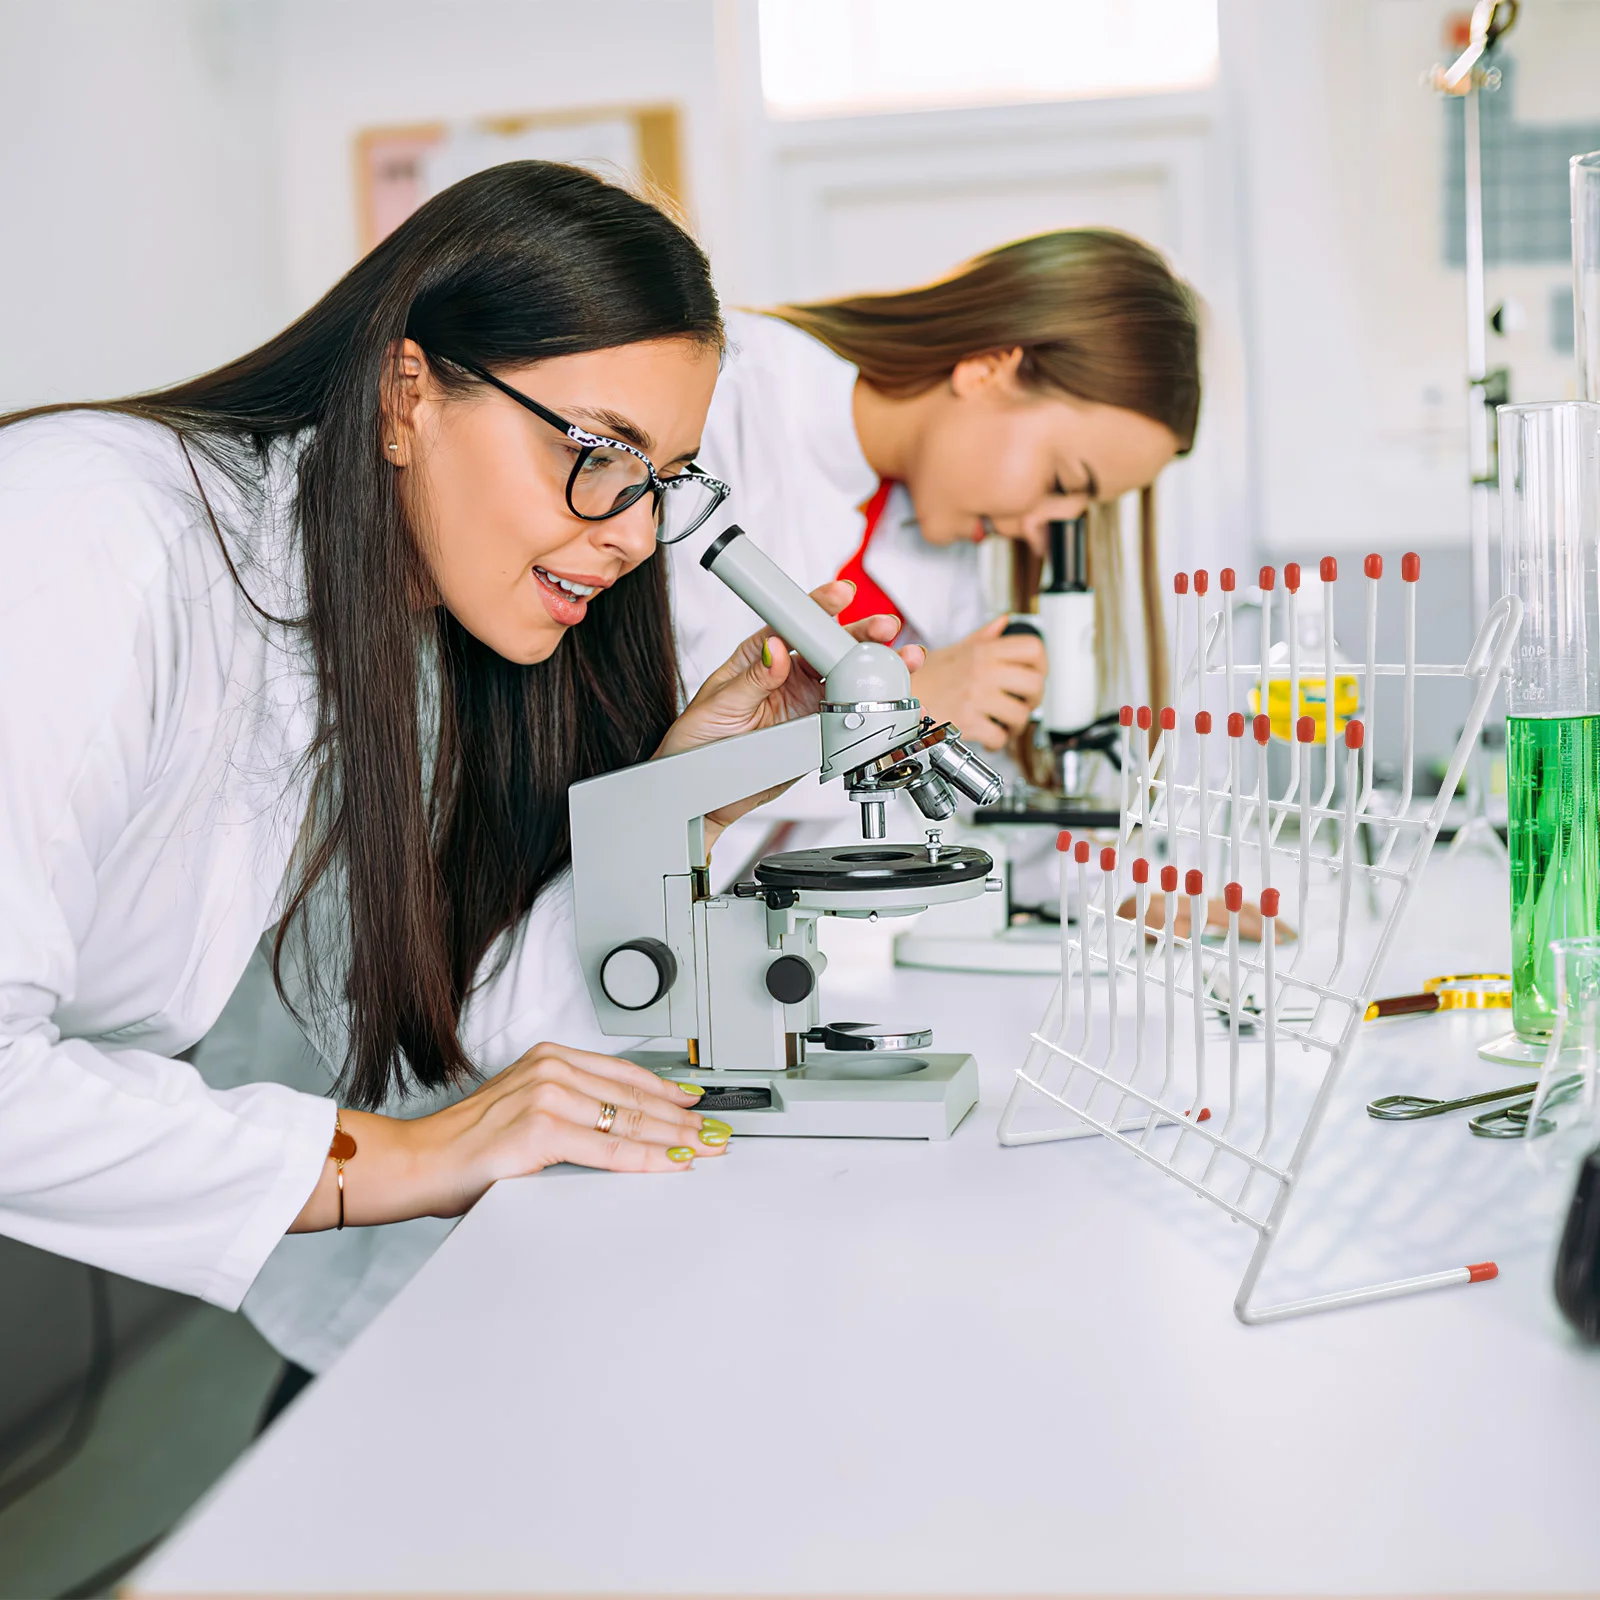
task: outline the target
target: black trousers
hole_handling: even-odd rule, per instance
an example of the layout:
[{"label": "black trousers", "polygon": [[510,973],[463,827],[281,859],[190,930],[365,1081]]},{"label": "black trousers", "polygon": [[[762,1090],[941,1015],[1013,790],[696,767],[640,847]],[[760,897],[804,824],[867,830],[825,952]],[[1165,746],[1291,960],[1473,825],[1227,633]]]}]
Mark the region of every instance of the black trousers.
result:
[{"label": "black trousers", "polygon": [[266,1401],[257,1424],[256,1437],[260,1436],[315,1378],[315,1374],[293,1362],[285,1361],[277,1383]]}]

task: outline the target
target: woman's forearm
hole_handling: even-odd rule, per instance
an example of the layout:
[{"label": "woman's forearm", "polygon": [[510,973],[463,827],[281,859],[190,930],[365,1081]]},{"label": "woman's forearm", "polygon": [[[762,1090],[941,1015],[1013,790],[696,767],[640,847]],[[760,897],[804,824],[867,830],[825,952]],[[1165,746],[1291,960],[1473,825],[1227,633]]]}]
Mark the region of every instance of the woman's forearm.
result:
[{"label": "woman's forearm", "polygon": [[[345,1162],[344,1211],[346,1225],[373,1225],[424,1216],[455,1216],[467,1209],[488,1184],[474,1179],[474,1144],[471,1127],[452,1128],[447,1112],[410,1120],[345,1109],[340,1112],[341,1129],[355,1140],[356,1154]],[[336,1164],[331,1155],[324,1163],[316,1185],[289,1232],[318,1231],[335,1227],[340,1213]]]},{"label": "woman's forearm", "polygon": [[[355,1152],[344,1160],[344,1216],[346,1225],[374,1225],[422,1216],[460,1216],[498,1179],[529,1174],[560,1162],[622,1172],[685,1171],[697,1160],[723,1154],[732,1128],[692,1109],[704,1092],[698,1085],[673,1083],[632,1062],[568,1046],[547,1043],[538,1045],[458,1102],[424,1117],[401,1119],[353,1110],[340,1110],[341,1131],[354,1140]],[[339,1224],[338,1166],[330,1153],[290,1232],[321,1231]]]}]

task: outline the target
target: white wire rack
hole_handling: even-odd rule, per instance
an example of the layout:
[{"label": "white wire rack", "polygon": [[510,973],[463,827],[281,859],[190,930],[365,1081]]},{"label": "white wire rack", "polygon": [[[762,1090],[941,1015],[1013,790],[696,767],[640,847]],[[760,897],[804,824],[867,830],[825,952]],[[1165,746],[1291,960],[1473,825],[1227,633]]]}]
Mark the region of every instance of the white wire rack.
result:
[{"label": "white wire rack", "polygon": [[[1421,560],[1403,557],[1404,661],[1375,659],[1383,560],[1365,559],[1365,649],[1361,665],[1335,661],[1333,615],[1337,562],[1322,561],[1322,659],[1306,668],[1307,700],[1323,691],[1325,716],[1298,715],[1287,775],[1272,793],[1270,683],[1287,679],[1288,707],[1302,712],[1298,566],[1261,569],[1260,663],[1235,662],[1235,573],[1223,570],[1214,608],[1205,571],[1178,576],[1173,658],[1178,707],[1122,709],[1119,845],[1100,848],[1061,836],[1062,906],[1076,873],[1077,925],[1062,922],[1062,978],[1013,1086],[998,1132],[1004,1146],[1095,1136],[1112,1141],[1258,1234],[1233,1309],[1251,1325],[1495,1276],[1488,1262],[1256,1307],[1251,1300],[1353,1045],[1397,929],[1478,737],[1521,625],[1521,601],[1509,595],[1493,606],[1465,663],[1444,666],[1416,661],[1416,593]],[[1472,704],[1437,796],[1426,807],[1413,803],[1417,681],[1424,676],[1463,679],[1473,686]],[[1400,678],[1402,771],[1399,797],[1374,789],[1372,721],[1380,678]],[[1225,864],[1226,939],[1203,944],[1209,899],[1205,867],[1214,857]],[[1263,930],[1258,946],[1240,939],[1246,866],[1257,867]],[[1357,678],[1364,718],[1337,721],[1336,678]],[[1352,901],[1359,889],[1378,929],[1353,957]],[[1153,852],[1167,899],[1163,929],[1147,929]],[[1180,875],[1194,937],[1173,933]],[[1291,915],[1300,937],[1280,951],[1275,942],[1278,915]],[[1279,594],[1286,649],[1273,650],[1274,593]],[[1241,698],[1255,690],[1259,712],[1249,720]],[[1179,676],[1186,637],[1193,639],[1187,672]]]}]

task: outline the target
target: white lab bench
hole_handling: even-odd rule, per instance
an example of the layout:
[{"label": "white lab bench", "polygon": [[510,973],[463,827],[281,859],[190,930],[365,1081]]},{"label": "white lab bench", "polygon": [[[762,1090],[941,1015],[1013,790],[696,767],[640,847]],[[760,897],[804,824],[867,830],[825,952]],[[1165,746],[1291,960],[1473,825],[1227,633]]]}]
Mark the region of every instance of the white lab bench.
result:
[{"label": "white lab bench", "polygon": [[[248,1454],[130,1584],[137,1596],[207,1592],[1350,1594],[1600,1592],[1600,1360],[1569,1338],[1548,1294],[1554,1211],[1521,1145],[1471,1139],[1462,1115],[1410,1126],[1372,1123],[1363,1102],[1386,1091],[1450,1092],[1514,1081],[1471,1049],[1506,1013],[1377,1023],[1355,1057],[1263,1288],[1272,1297],[1494,1258],[1499,1280],[1249,1330],[1230,1310],[1252,1235],[1118,1150],[1090,1140],[1006,1150],[994,1138],[1000,1106],[1052,986],[1046,980],[890,970],[882,927],[841,930],[826,993],[932,1019],[941,1048],[972,1048],[983,1067],[983,1102],[948,1144],[750,1140],[683,1178],[623,1178],[561,1170],[494,1189],[351,1351]],[[1439,853],[1382,986],[1401,993],[1429,974],[1505,963],[1504,910],[1480,875]]]}]

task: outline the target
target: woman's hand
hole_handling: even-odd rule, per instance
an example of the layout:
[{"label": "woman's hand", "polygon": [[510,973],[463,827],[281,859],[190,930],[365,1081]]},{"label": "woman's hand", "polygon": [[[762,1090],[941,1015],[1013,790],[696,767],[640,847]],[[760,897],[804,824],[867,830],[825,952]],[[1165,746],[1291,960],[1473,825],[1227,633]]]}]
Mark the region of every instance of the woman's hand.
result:
[{"label": "woman's hand", "polygon": [[1048,661],[1043,641],[1033,633],[1003,634],[1007,621],[1003,615],[955,645],[931,651],[913,679],[913,690],[936,722],[951,721],[967,740],[992,751],[1003,748],[1012,735],[1022,730],[1043,696]]},{"label": "woman's hand", "polygon": [[[726,663],[711,675],[663,739],[657,755],[669,755],[736,735],[759,730],[814,713],[821,702],[821,679],[801,658],[794,656],[777,636],[764,631],[749,637]],[[902,629],[899,619],[876,615],[849,625],[847,631],[859,641],[889,643]],[[707,814],[714,831],[781,793],[789,784],[781,784]],[[855,587],[847,580],[835,580],[813,591],[811,598],[834,617],[849,604]],[[913,645],[899,652],[913,674],[922,666],[925,652]]]},{"label": "woman's hand", "polygon": [[[1259,942],[1264,926],[1258,903],[1245,901],[1239,914],[1239,931],[1241,939]],[[1149,895],[1146,918],[1146,929],[1160,931],[1165,925],[1165,894],[1152,890]],[[1229,914],[1223,901],[1208,898],[1206,927],[1208,931],[1227,932]],[[1177,895],[1177,907],[1174,919],[1174,935],[1179,938],[1188,938],[1191,918],[1189,898]],[[1275,923],[1275,944],[1294,941],[1297,936],[1293,928],[1280,918]],[[1118,916],[1132,918],[1137,902],[1130,895],[1118,908]]]},{"label": "woman's hand", "polygon": [[[688,1170],[696,1159],[723,1155],[731,1132],[728,1125],[692,1110],[703,1091],[664,1080],[634,1063],[572,1047],[546,1043],[537,1046],[461,1101],[429,1116],[406,1120],[349,1110],[341,1112],[342,1128],[356,1140],[357,1151],[344,1168],[346,1224],[372,1224],[425,1215],[460,1216],[498,1179],[527,1175],[562,1162],[619,1172],[668,1172]],[[290,1232],[332,1228],[339,1214],[335,1170],[331,1159]],[[617,1108],[608,1132],[598,1131],[605,1106]]]}]

